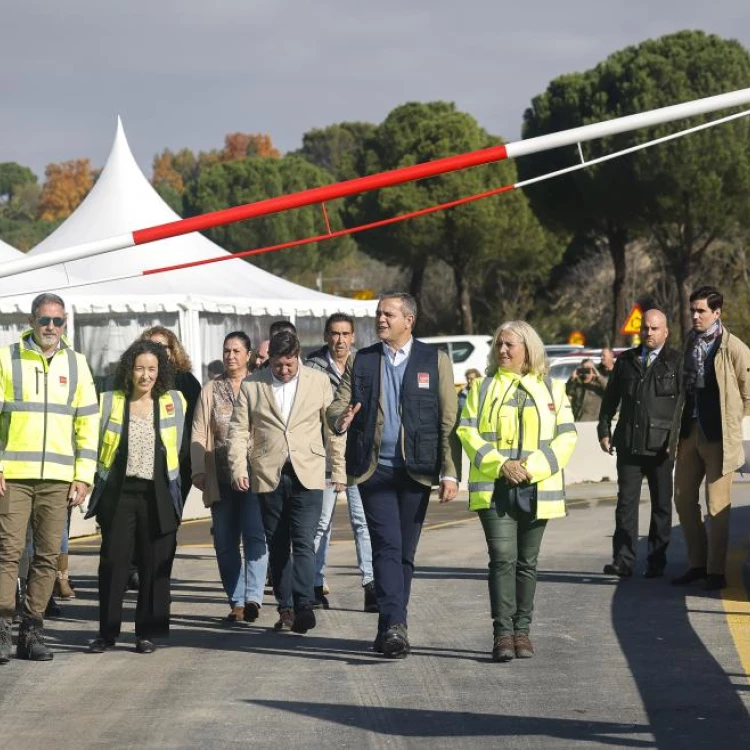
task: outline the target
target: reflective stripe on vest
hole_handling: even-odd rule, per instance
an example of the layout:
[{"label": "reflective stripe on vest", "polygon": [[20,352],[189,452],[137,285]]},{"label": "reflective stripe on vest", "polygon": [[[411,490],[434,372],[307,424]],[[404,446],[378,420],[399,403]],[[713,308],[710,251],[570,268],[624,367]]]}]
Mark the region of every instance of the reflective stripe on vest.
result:
[{"label": "reflective stripe on vest", "polygon": [[[575,432],[575,425],[565,423],[558,425],[558,415],[563,402],[560,388],[556,388],[548,377],[543,382],[526,380],[509,387],[501,394],[503,387],[496,378],[487,378],[481,382],[476,403],[477,408],[476,415],[466,415],[460,421],[459,428],[475,431],[474,435],[480,438],[482,442],[475,442],[476,450],[471,457],[469,484],[470,508],[475,510],[490,506],[496,482],[482,471],[482,463],[488,456],[493,455],[488,467],[491,473],[496,466],[504,460],[513,457],[526,458],[536,451],[540,452],[549,466],[550,476],[537,482],[537,517],[542,518],[565,516],[565,503],[564,481],[557,456],[551,446],[558,434]],[[523,437],[526,444],[527,437],[531,442],[521,448],[515,444],[520,436],[512,432],[501,445],[497,442],[503,437],[498,432],[501,413],[505,430],[505,420],[520,410],[521,404],[526,402],[526,397],[518,390],[525,390],[535,403],[536,425],[537,434]],[[486,407],[493,388],[492,403],[488,413]],[[471,441],[470,433],[465,437]],[[524,418],[519,412],[518,419]],[[549,411],[545,407],[551,403]]]},{"label": "reflective stripe on vest", "polygon": [[[34,343],[31,331],[26,331],[17,343],[0,350],[0,372],[2,376],[0,387],[0,448],[3,457],[0,469],[8,479],[30,479],[92,482],[96,464],[96,437],[95,424],[98,413],[95,390],[83,356],[75,352],[63,338],[59,348],[48,360]],[[85,382],[80,382],[83,372],[89,376]]]}]

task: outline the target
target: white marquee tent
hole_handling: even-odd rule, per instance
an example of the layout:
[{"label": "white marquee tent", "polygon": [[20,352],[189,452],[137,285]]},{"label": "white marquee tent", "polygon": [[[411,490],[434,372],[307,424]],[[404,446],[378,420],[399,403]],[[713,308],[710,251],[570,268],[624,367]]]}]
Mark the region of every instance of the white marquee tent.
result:
[{"label": "white marquee tent", "polygon": [[0,239],[0,262],[15,260],[23,256],[22,252],[12,247],[12,246]]},{"label": "white marquee tent", "polygon": [[[195,233],[0,279],[0,344],[10,343],[23,330],[34,294],[51,290],[65,298],[76,348],[85,353],[95,374],[103,375],[144,328],[157,323],[174,329],[192,357],[194,373],[200,378],[208,362],[220,357],[222,336],[231,330],[246,330],[255,345],[266,336],[270,322],[284,317],[296,323],[303,346],[322,342],[322,322],[332,312],[343,311],[360,318],[371,318],[375,302],[354,300],[320,293],[279,278],[239,259],[145,277],[104,281],[154,268],[230,254],[200,234]],[[133,158],[120,121],[108,160],[91,192],[71,216],[28,254],[40,255],[83,243],[177,220],[177,216],[152,187]],[[359,323],[360,345],[365,343],[372,328],[370,319]],[[0,262],[16,258],[19,251],[0,249]]]}]

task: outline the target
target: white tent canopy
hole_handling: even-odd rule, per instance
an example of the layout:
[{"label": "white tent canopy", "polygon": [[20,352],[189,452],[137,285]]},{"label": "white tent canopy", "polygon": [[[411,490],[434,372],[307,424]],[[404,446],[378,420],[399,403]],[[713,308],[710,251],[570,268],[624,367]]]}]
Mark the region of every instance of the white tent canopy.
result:
[{"label": "white tent canopy", "polygon": [[23,256],[22,252],[16,249],[9,244],[0,239],[0,262],[4,262],[18,259],[18,258]]},{"label": "white tent canopy", "polygon": [[[297,324],[303,344],[322,341],[322,319],[338,310],[360,317],[373,316],[374,303],[332,296],[314,291],[272,275],[240,259],[236,259],[151,276],[105,281],[152,268],[231,255],[202,235],[195,233],[0,279],[0,318],[27,316],[34,294],[50,290],[63,296],[75,325],[76,346],[88,356],[94,371],[103,374],[142,329],[157,322],[175,330],[191,356],[195,373],[200,377],[202,366],[220,356],[221,339],[228,330],[245,329],[255,344],[266,335],[269,321],[286,317]],[[91,192],[71,216],[28,254],[38,255],[180,219],[158,195],[135,162],[118,118],[117,132],[107,162]],[[364,324],[362,332],[366,336],[371,326]],[[0,261],[11,260],[0,252]]]}]

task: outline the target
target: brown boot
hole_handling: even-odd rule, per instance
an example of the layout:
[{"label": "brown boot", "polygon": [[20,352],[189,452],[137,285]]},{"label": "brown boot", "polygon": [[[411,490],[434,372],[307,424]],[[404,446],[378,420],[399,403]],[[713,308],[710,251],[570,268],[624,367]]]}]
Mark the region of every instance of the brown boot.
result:
[{"label": "brown boot", "polygon": [[68,553],[60,553],[58,561],[58,567],[57,578],[54,585],[53,592],[53,596],[65,600],[73,599],[76,595],[74,590],[70,584],[68,576]]},{"label": "brown boot", "polygon": [[513,638],[510,634],[494,635],[492,655],[493,662],[510,662],[515,656],[515,651]]},{"label": "brown boot", "polygon": [[527,633],[518,631],[514,634],[513,639],[515,650],[515,657],[521,659],[526,659],[533,658],[535,652],[534,647]]}]

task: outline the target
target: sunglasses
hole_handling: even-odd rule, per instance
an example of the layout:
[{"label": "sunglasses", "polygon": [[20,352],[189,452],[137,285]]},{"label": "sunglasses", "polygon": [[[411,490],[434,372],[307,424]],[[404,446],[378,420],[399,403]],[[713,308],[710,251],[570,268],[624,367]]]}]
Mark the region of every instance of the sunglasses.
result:
[{"label": "sunglasses", "polygon": [[66,318],[64,317],[39,316],[37,319],[38,324],[43,327],[47,327],[51,323],[56,327],[62,327],[64,324],[65,326]]}]

